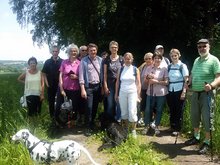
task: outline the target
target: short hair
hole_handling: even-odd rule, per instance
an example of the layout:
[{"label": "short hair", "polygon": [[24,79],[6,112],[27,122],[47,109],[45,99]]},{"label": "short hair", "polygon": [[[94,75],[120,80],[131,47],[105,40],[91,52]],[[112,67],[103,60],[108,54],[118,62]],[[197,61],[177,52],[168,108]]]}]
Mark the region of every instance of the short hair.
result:
[{"label": "short hair", "polygon": [[83,46],[80,46],[79,50],[82,50],[84,46],[85,47],[86,47],[87,50],[87,46],[85,45],[81,45]]},{"label": "short hair", "polygon": [[152,58],[153,57],[153,53],[149,52],[144,55],[144,59],[149,56]]},{"label": "short hair", "polygon": [[177,50],[179,49],[173,48],[171,49],[169,54],[171,55],[173,53],[177,54],[180,58],[181,55],[179,50]]},{"label": "short hair", "polygon": [[89,49],[93,47],[95,47],[98,51],[98,46],[97,45],[93,43],[89,43],[87,47]]},{"label": "short hair", "polygon": [[56,47],[59,51],[60,49],[60,47],[56,45],[52,45],[50,49],[50,52],[51,54]]},{"label": "short hair", "polygon": [[32,57],[28,59],[28,65],[30,65],[30,62],[33,61],[37,64],[37,59],[34,57]]},{"label": "short hair", "polygon": [[159,57],[162,61],[163,57],[159,51],[155,51],[153,55],[153,60],[155,57]]},{"label": "short hair", "polygon": [[69,45],[66,52],[67,52],[68,56],[71,50],[72,49],[76,49],[77,50],[77,54],[79,54],[79,50],[78,46],[73,43]]},{"label": "short hair", "polygon": [[123,57],[126,58],[124,57],[128,57],[132,59],[132,62],[134,60],[133,55],[132,53],[128,52],[126,52]]},{"label": "short hair", "polygon": [[114,41],[112,41],[109,43],[109,47],[110,49],[111,45],[116,45],[118,48],[119,46],[118,42]]}]

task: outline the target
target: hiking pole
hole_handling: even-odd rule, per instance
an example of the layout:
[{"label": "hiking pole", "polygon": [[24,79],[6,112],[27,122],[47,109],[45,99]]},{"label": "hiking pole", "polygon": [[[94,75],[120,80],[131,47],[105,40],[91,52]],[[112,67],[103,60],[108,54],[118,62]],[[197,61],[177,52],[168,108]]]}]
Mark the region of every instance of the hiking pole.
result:
[{"label": "hiking pole", "polygon": [[[212,97],[211,99],[211,95],[210,91],[205,93],[207,94],[207,96],[208,106],[210,110],[209,122],[210,124],[210,142],[211,158],[211,163],[213,160],[213,143],[212,132],[214,129],[214,116],[213,112],[214,114],[214,110],[215,104],[214,106],[215,102],[215,97],[213,101]],[[205,84],[208,84],[206,81]]]}]

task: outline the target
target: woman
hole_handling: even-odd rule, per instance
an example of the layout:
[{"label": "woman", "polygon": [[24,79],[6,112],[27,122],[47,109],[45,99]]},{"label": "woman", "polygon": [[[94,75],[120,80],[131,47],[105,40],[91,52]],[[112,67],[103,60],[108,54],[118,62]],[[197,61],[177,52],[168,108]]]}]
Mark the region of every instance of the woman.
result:
[{"label": "woman", "polygon": [[24,94],[26,98],[28,111],[28,116],[30,117],[29,119],[31,120],[31,117],[35,116],[40,114],[42,102],[44,98],[44,80],[43,75],[40,70],[37,69],[37,60],[35,57],[31,57],[28,61],[29,68],[27,69],[25,73],[21,74],[18,78],[18,81],[25,84],[24,90]]},{"label": "woman", "polygon": [[118,43],[115,41],[111,41],[109,45],[109,49],[111,53],[111,55],[107,57],[104,61],[104,83],[103,81],[104,90],[106,98],[105,113],[111,118],[113,118],[119,121],[121,116],[120,112],[120,108],[118,102],[116,102],[114,98],[115,92],[115,84],[118,71],[121,67],[123,64],[123,58],[117,54],[118,50]]},{"label": "woman", "polygon": [[[160,53],[156,51],[153,56],[154,64],[148,67],[145,72],[144,74],[146,75],[145,82],[148,86],[146,94],[147,94],[146,103],[145,114],[144,118],[145,126],[144,131],[143,129],[142,134],[147,134],[149,130],[151,123],[151,128],[155,130],[154,131],[155,135],[159,135],[160,133],[158,126],[160,125],[160,123],[162,115],[162,111],[164,107],[165,102],[167,93],[168,93],[167,89],[168,79],[168,75],[167,68],[162,66],[161,67],[161,62],[163,58],[163,57]],[[155,122],[152,122],[153,112],[153,111],[156,106],[156,111]]]},{"label": "woman", "polygon": [[171,49],[170,54],[170,55],[172,62],[168,67],[169,85],[169,93],[167,96],[167,101],[170,111],[170,124],[172,133],[171,135],[176,137],[181,129],[181,125],[182,121],[184,104],[185,100],[186,90],[184,87],[184,83],[188,81],[189,72],[186,65],[180,61],[180,59],[181,55],[179,50],[177,49]]},{"label": "woman", "polygon": [[64,97],[67,96],[67,98],[72,100],[73,113],[74,113],[73,119],[75,120],[77,119],[77,115],[79,108],[80,91],[79,80],[78,81],[79,69],[80,61],[77,59],[79,52],[78,46],[74,44],[72,44],[67,48],[68,59],[64,60],[63,61],[59,70],[60,70],[59,81],[60,89],[61,93]]},{"label": "woman", "polygon": [[133,137],[136,138],[136,132],[137,112],[137,100],[140,99],[140,93],[141,87],[140,78],[140,74],[138,69],[132,65],[133,60],[133,56],[131,53],[127,52],[124,56],[124,64],[125,64],[119,71],[117,75],[116,85],[115,92],[115,101],[119,100],[119,102],[121,110],[121,118],[124,129],[128,129],[128,125],[130,122],[131,128],[131,132]]},{"label": "woman", "polygon": [[140,125],[140,127],[143,123],[144,125],[143,116],[142,118],[143,114],[142,113],[144,112],[146,105],[146,92],[148,85],[149,84],[145,84],[146,75],[144,74],[147,68],[148,67],[152,65],[153,63],[153,54],[150,52],[149,52],[144,55],[144,60],[145,62],[138,68],[140,72],[141,86],[141,97],[140,108],[140,112],[138,114],[138,125]]}]

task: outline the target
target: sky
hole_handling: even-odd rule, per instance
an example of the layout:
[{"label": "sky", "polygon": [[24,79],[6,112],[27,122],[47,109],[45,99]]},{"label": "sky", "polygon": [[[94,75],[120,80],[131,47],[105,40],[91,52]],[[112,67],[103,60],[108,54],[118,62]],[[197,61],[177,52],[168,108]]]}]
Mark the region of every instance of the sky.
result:
[{"label": "sky", "polygon": [[[32,56],[36,57],[38,61],[44,61],[49,58],[51,57],[48,46],[46,44],[42,46],[44,47],[39,48],[36,43],[34,44],[32,40],[32,37],[30,33],[30,29],[24,28],[22,29],[20,25],[17,23],[16,16],[12,11],[8,0],[1,0],[0,7],[0,23],[1,21],[0,28],[0,60],[23,60],[27,61]],[[63,59],[67,58],[65,53],[61,51],[60,55]]]}]

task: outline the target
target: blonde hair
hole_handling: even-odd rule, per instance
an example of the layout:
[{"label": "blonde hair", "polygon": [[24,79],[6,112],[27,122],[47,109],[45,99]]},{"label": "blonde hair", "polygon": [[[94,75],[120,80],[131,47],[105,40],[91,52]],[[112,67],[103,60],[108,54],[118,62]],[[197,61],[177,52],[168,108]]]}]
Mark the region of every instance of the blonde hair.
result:
[{"label": "blonde hair", "polygon": [[109,44],[109,49],[112,45],[116,45],[118,48],[119,46],[118,42],[114,41],[111,41]]},{"label": "blonde hair", "polygon": [[169,54],[171,55],[173,53],[177,54],[180,58],[181,55],[179,50],[177,50],[179,49],[173,48],[171,49]]},{"label": "blonde hair", "polygon": [[134,58],[133,57],[132,53],[128,52],[126,52],[123,57],[125,57],[123,58],[127,57],[131,58],[132,62]]},{"label": "blonde hair", "polygon": [[144,61],[147,57],[151,57],[152,58],[153,57],[153,53],[149,52],[144,55]]}]

